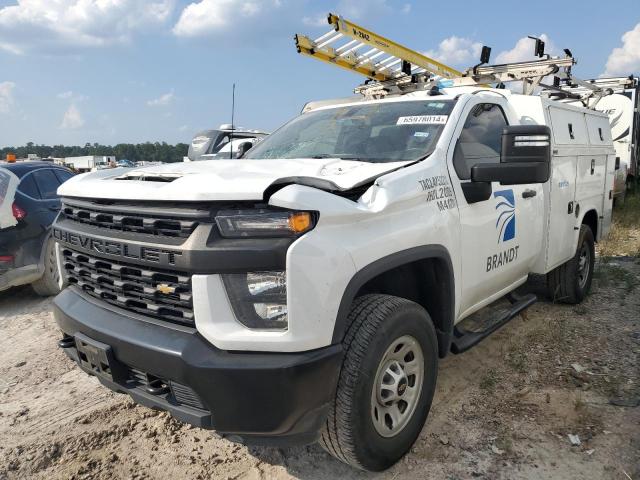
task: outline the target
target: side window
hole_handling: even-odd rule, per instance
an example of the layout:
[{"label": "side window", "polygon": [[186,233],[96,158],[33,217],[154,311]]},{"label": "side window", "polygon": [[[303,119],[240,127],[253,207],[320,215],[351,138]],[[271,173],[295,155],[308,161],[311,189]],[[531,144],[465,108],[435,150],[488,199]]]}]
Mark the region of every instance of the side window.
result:
[{"label": "side window", "polygon": [[61,184],[73,177],[74,175],[73,173],[65,170],[56,169],[54,171],[60,183]]},{"label": "side window", "polygon": [[32,174],[27,174],[21,181],[17,189],[22,193],[30,197],[37,199],[41,198],[35,181]]},{"label": "side window", "polygon": [[483,163],[496,163],[500,161],[502,135],[503,128],[508,125],[506,118],[500,106],[486,103],[475,106],[469,114],[455,148],[453,160],[454,167],[459,178],[463,180],[470,179],[472,166]]},{"label": "side window", "polygon": [[60,182],[54,173],[52,169],[41,169],[33,172],[32,176],[35,180],[43,200],[58,199],[56,191],[60,184]]}]

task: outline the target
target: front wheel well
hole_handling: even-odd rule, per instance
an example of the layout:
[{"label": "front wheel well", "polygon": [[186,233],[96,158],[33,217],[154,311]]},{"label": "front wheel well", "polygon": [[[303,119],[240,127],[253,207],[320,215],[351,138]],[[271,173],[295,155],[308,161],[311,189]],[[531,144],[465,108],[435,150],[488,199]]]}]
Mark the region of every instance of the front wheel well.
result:
[{"label": "front wheel well", "polygon": [[589,210],[584,216],[582,220],[582,224],[587,225],[591,229],[594,239],[598,238],[597,234],[598,232],[598,216],[596,210]]},{"label": "front wheel well", "polygon": [[355,297],[359,297],[368,294],[386,294],[410,300],[424,307],[432,318],[437,333],[440,358],[445,356],[449,352],[453,322],[453,306],[454,292],[453,275],[450,262],[443,258],[431,257],[413,261],[399,265],[382,272],[370,279],[359,288]]}]

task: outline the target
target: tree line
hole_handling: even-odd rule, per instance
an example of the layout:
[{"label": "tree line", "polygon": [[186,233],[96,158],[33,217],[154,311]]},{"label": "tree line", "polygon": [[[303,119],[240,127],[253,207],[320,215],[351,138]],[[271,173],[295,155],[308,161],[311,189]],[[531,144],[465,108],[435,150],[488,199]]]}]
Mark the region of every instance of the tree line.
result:
[{"label": "tree line", "polygon": [[37,154],[40,158],[61,157],[71,157],[92,155],[99,156],[115,156],[117,160],[126,159],[136,162],[141,161],[181,162],[188,151],[188,145],[184,143],[173,145],[163,142],[131,144],[118,144],[113,146],[87,143],[83,146],[74,146],[56,145],[52,146],[38,145],[30,142],[23,146],[0,148],[0,159],[4,160],[7,154],[12,153],[18,158],[26,158],[28,154]]}]

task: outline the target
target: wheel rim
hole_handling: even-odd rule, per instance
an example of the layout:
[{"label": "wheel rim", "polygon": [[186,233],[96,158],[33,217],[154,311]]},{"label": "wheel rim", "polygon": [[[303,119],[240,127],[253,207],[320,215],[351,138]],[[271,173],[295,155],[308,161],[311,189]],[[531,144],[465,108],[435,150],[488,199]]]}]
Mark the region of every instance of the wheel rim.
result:
[{"label": "wheel rim", "polygon": [[591,259],[591,252],[589,246],[587,242],[583,242],[580,252],[578,267],[578,280],[580,288],[583,289],[585,288],[588,280],[591,267],[590,265]]},{"label": "wheel rim", "polygon": [[407,335],[397,339],[388,347],[379,364],[373,386],[371,398],[371,415],[374,427],[379,434],[384,437],[393,437],[405,428],[412,416],[418,403],[424,379],[424,356],[419,343],[414,337]]}]

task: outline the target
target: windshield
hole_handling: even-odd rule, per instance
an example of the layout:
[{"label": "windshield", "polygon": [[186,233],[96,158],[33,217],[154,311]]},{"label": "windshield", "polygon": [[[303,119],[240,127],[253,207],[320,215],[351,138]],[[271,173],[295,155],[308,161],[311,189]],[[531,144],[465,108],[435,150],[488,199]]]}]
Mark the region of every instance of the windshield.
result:
[{"label": "windshield", "polygon": [[432,152],[443,129],[454,104],[452,100],[421,100],[417,101],[387,102],[362,105],[354,105],[314,111],[299,116],[282,127],[248,152],[244,158],[249,159],[337,158],[374,162],[415,161],[428,155]]}]

